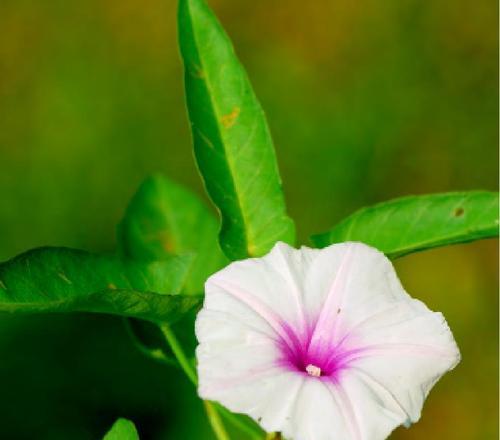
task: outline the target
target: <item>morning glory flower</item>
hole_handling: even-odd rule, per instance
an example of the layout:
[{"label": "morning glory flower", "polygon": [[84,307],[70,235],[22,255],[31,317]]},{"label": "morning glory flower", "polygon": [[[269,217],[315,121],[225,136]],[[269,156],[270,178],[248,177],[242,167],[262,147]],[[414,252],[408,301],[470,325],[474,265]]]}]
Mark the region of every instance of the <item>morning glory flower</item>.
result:
[{"label": "morning glory flower", "polygon": [[459,362],[460,354],[451,332],[442,314],[430,311],[421,301],[411,298],[404,290],[390,261],[379,251],[361,243],[349,242],[330,246],[321,250],[304,247],[298,250],[279,242],[266,256],[234,262],[207,279],[204,305],[196,320],[199,393],[202,398],[217,401],[232,411],[249,415],[268,432],[279,431],[289,440],[383,440],[400,424],[409,425],[419,419],[424,400],[437,380]]}]

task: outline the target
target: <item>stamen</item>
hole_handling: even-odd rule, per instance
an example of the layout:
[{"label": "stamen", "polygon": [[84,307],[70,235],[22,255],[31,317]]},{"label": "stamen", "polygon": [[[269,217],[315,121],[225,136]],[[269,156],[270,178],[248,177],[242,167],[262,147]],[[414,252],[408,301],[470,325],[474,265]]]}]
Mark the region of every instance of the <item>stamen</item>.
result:
[{"label": "stamen", "polygon": [[316,377],[320,377],[321,375],[321,368],[318,367],[312,364],[308,364],[305,370],[311,376]]}]

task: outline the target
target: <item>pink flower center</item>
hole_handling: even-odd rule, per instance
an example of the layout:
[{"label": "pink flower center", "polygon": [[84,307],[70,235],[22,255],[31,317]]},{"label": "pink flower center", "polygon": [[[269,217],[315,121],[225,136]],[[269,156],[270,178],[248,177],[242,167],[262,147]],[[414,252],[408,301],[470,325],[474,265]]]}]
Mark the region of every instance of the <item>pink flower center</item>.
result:
[{"label": "pink flower center", "polygon": [[340,372],[348,367],[350,361],[357,357],[363,349],[350,348],[345,338],[336,344],[333,337],[327,339],[317,338],[313,338],[313,331],[308,331],[301,335],[298,333],[286,323],[282,323],[282,327],[287,339],[281,338],[279,345],[281,355],[278,362],[279,366],[288,370],[314,377],[337,380]]}]

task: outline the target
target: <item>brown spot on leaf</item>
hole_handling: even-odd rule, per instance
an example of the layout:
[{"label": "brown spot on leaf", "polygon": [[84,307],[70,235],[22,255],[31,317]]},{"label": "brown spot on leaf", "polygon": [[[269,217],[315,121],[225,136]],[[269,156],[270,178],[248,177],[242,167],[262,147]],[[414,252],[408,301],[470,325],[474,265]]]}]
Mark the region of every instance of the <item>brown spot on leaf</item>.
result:
[{"label": "brown spot on leaf", "polygon": [[454,216],[457,217],[461,217],[464,213],[464,208],[460,207],[458,208],[456,208],[454,212]]},{"label": "brown spot on leaf", "polygon": [[223,126],[227,129],[234,125],[235,122],[240,113],[240,108],[238,107],[234,107],[234,109],[228,114],[221,117],[221,122]]},{"label": "brown spot on leaf", "polygon": [[175,244],[170,236],[171,235],[164,233],[166,234],[162,234],[162,236],[160,240],[162,248],[162,249],[168,253],[173,253],[175,249]]},{"label": "brown spot on leaf", "polygon": [[112,283],[109,283],[107,287],[109,288],[107,289],[115,290],[117,289],[116,285]]}]

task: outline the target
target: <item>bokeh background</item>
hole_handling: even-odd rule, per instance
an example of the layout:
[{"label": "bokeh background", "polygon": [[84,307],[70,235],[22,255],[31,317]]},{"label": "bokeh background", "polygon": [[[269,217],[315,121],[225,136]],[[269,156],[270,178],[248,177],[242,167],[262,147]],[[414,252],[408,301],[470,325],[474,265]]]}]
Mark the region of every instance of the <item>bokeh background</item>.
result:
[{"label": "bokeh background", "polygon": [[[493,0],[366,0],[360,3],[349,0],[210,0],[232,38],[266,111],[275,140],[290,213],[297,221],[300,240],[305,244],[310,233],[322,231],[358,207],[401,195],[457,190],[498,188],[498,82],[497,2]],[[29,248],[49,244],[104,251],[114,248],[114,230],[131,195],[145,176],[159,170],[203,195],[192,157],[189,130],[183,99],[182,68],[176,44],[175,2],[170,0],[0,0],[0,261]],[[0,317],[0,439],[75,440],[97,439],[117,415],[134,419],[145,439],[212,439],[201,408],[188,382],[176,371],[143,357],[133,346],[120,319],[85,314],[66,316]],[[446,316],[464,355],[462,363],[436,386],[424,408],[423,420],[409,430],[398,428],[391,439],[498,439],[498,265],[496,240],[434,250],[398,260],[397,269],[407,290]]]}]

